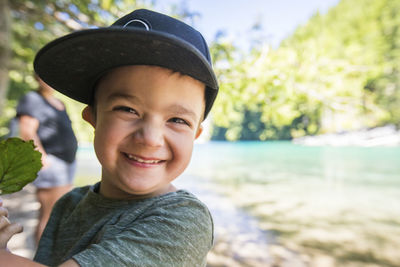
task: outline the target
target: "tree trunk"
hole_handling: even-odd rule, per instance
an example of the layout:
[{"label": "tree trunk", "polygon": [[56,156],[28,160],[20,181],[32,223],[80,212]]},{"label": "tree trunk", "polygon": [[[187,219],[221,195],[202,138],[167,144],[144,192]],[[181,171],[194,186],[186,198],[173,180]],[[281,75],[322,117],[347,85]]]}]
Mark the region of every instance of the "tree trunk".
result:
[{"label": "tree trunk", "polygon": [[0,0],[0,117],[2,116],[7,94],[9,77],[8,75],[8,71],[10,55],[11,47],[10,49],[11,39],[11,23],[9,3],[8,0]]}]

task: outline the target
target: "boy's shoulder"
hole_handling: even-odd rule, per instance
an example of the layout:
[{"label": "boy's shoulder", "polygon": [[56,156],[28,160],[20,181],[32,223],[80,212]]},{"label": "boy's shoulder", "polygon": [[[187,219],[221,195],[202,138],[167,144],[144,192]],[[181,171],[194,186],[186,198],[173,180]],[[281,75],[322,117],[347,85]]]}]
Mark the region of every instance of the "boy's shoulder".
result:
[{"label": "boy's shoulder", "polygon": [[183,216],[185,215],[192,210],[197,210],[203,213],[209,213],[207,206],[193,194],[185,190],[177,190],[179,191],[169,193],[159,196],[151,198],[145,199],[137,204],[141,205],[145,214],[149,213],[150,214],[160,213],[162,214],[171,213],[175,215],[181,214]]}]

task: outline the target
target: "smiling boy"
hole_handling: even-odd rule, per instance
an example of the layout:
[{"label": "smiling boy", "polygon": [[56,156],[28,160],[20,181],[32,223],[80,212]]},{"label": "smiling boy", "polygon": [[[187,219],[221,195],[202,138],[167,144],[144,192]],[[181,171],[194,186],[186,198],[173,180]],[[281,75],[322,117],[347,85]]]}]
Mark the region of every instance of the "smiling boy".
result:
[{"label": "smiling boy", "polygon": [[190,160],[194,140],[199,136],[202,130],[201,123],[205,106],[204,101],[204,84],[188,76],[161,67],[140,65],[120,67],[110,72],[100,81],[96,94],[96,108],[88,106],[83,112],[83,116],[96,130],[94,145],[97,156],[102,166],[102,179],[99,193],[108,198],[123,198],[127,199],[149,197],[160,195],[176,190],[170,183],[184,171]]},{"label": "smiling boy", "polygon": [[[94,149],[102,167],[101,182],[94,185],[75,189],[57,202],[42,237],[34,260],[39,263],[54,266],[206,266],[206,254],[211,248],[213,240],[213,225],[211,216],[206,206],[189,192],[175,188],[171,182],[180,176],[190,162],[194,141],[202,132],[201,122],[205,119],[217,95],[218,86],[211,64],[208,48],[201,34],[189,26],[173,18],[148,10],[137,10],[116,21],[111,27],[81,31],[60,38],[46,45],[38,54],[35,60],[35,70],[42,79],[61,92],[88,105],[82,112],[83,118],[95,128]],[[20,229],[0,216],[0,262],[15,266],[35,266],[32,261],[14,255],[5,250],[8,239]],[[0,215],[7,215],[5,208],[0,208]]]}]

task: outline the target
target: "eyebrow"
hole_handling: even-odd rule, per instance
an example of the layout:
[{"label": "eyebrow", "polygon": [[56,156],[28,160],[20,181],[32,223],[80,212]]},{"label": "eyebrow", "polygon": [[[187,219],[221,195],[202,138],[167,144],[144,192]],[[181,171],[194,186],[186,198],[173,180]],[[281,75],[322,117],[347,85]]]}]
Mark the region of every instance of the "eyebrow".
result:
[{"label": "eyebrow", "polygon": [[114,92],[108,96],[107,99],[110,101],[112,101],[120,99],[125,99],[131,101],[140,102],[140,99],[137,97],[133,95],[128,94],[119,92]]},{"label": "eyebrow", "polygon": [[174,114],[185,115],[192,117],[195,121],[197,118],[197,114],[193,111],[192,110],[185,107],[181,105],[177,104],[172,104],[174,105],[169,106],[167,110],[172,113]]}]

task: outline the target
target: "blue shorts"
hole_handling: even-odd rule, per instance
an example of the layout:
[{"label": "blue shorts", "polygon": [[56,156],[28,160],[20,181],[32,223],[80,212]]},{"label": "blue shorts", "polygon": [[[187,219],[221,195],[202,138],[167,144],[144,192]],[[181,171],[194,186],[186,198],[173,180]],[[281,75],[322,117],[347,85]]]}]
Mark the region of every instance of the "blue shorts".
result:
[{"label": "blue shorts", "polygon": [[74,179],[76,167],[76,162],[69,163],[55,156],[48,154],[46,159],[48,160],[49,166],[45,169],[39,171],[37,178],[33,181],[33,185],[34,185],[38,188],[46,188],[55,187],[59,186],[72,185]]}]

